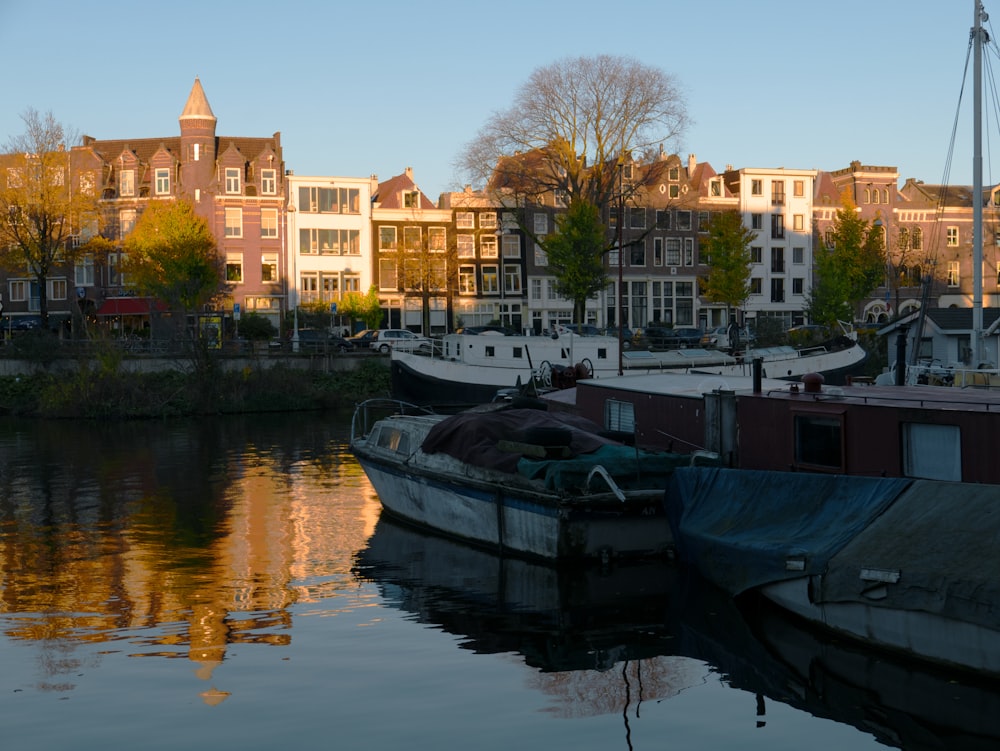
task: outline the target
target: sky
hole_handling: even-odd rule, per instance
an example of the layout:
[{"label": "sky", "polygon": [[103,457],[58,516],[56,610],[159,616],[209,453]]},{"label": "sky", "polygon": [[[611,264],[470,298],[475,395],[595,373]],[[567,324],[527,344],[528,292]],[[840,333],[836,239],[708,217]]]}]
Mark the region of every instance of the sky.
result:
[{"label": "sky", "polygon": [[[174,0],[169,3],[56,0],[0,0],[0,66],[4,79],[0,123],[0,144],[25,131],[22,117],[29,108],[52,115],[72,131],[102,139],[171,137],[179,134],[178,118],[197,76],[218,120],[217,136],[267,137],[280,130],[286,167],[299,175],[376,176],[382,181],[411,167],[418,187],[433,200],[467,181],[455,168],[457,156],[494,112],[505,110],[533,71],[565,58],[604,54],[628,56],[672,75],[684,94],[691,126],[668,150],[714,166],[838,170],[853,162],[897,167],[901,183],[910,176],[930,183],[971,184],[971,94],[959,105],[973,15],[973,0],[638,0],[625,4],[590,0],[412,1],[337,0],[263,3],[256,0]],[[994,171],[986,143],[984,182],[1000,182],[1000,161]],[[985,0],[986,12],[994,11],[1000,29],[1000,0]],[[957,139],[950,168],[947,159],[957,115]]]}]

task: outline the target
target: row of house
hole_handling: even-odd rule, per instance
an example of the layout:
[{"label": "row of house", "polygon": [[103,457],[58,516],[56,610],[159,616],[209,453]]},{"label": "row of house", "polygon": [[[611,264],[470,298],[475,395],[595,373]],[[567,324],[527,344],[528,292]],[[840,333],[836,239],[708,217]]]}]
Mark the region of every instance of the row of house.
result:
[{"label": "row of house", "polygon": [[[386,325],[432,334],[497,321],[518,330],[539,332],[573,320],[572,303],[559,295],[540,240],[556,229],[556,217],[565,208],[557,194],[532,202],[501,205],[494,192],[466,189],[440,195],[436,202],[421,191],[410,168],[391,178],[298,175],[285,164],[279,132],[267,137],[222,136],[200,81],[196,79],[180,116],[178,136],[108,140],[87,137],[70,151],[73,181],[97,190],[107,221],[101,232],[119,247],[148,201],[184,197],[209,223],[225,261],[226,294],[214,312],[226,316],[257,312],[280,326],[286,312],[304,303],[336,304],[347,293],[377,288]],[[607,255],[608,285],[587,307],[586,322],[601,326],[662,324],[709,327],[726,324],[732,312],[699,296],[699,279],[708,272],[699,246],[713,213],[736,209],[755,233],[751,294],[740,316],[746,319],[775,318],[785,327],[805,323],[815,252],[848,192],[862,217],[882,228],[888,250],[885,282],[857,314],[860,320],[880,322],[918,307],[969,307],[972,293],[972,190],[965,187],[931,186],[910,178],[901,188],[896,168],[853,163],[841,170],[725,167],[721,172],[695,158],[661,153],[654,161],[622,164],[621,181],[633,183],[628,202],[606,207],[602,218],[617,248]],[[50,313],[67,315],[74,305],[118,328],[137,322],[151,310],[119,272],[120,258],[113,252],[106,262],[85,258],[47,280]],[[1000,288],[1000,237],[995,209],[1000,206],[1000,186],[984,191],[986,236],[984,304],[992,305]],[[5,312],[14,318],[37,311],[39,293],[32,278],[9,273],[5,285]]]}]

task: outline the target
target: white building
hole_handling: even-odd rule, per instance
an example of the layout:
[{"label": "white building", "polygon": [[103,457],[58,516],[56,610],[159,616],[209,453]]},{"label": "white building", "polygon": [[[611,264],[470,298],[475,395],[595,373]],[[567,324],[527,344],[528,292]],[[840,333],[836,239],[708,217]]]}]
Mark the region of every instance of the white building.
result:
[{"label": "white building", "polygon": [[812,224],[814,184],[818,171],[777,168],[745,168],[726,173],[727,188],[737,195],[745,226],[757,233],[757,240],[752,244],[753,264],[751,275],[751,293],[745,308],[747,318],[772,317],[780,319],[784,328],[805,323],[805,310],[813,272],[813,237]]},{"label": "white building", "polygon": [[372,178],[310,176],[286,176],[288,195],[287,248],[289,291],[289,310],[299,305],[321,302],[328,304],[338,303],[346,292],[366,293],[373,282],[370,259],[371,247],[371,199],[374,183]]}]

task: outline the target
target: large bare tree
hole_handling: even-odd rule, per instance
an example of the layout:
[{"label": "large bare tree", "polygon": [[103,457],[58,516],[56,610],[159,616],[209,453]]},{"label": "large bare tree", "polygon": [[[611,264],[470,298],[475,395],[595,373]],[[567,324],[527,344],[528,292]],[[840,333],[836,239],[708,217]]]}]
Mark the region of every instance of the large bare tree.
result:
[{"label": "large bare tree", "polygon": [[621,169],[627,160],[654,162],[657,154],[675,147],[688,125],[684,95],[673,76],[628,57],[603,55],[594,57],[567,58],[536,70],[519,90],[509,110],[495,112],[459,157],[459,166],[474,183],[489,185],[532,202],[551,193],[562,194],[568,203],[580,198],[602,209],[622,191]]},{"label": "large bare tree", "polygon": [[0,159],[3,170],[0,174],[0,264],[8,269],[30,274],[38,286],[39,310],[43,328],[48,326],[48,279],[56,268],[70,266],[81,251],[79,242],[97,234],[98,210],[97,188],[94,176],[72,175],[68,140],[75,138],[50,112],[43,115],[29,108],[22,116],[26,131],[10,138]]}]

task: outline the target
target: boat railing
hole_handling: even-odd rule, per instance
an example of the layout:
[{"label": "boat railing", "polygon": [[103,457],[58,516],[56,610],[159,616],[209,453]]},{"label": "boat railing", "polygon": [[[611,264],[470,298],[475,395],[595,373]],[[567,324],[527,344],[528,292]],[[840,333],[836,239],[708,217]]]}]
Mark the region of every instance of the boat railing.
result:
[{"label": "boat railing", "polygon": [[379,420],[395,414],[407,415],[412,414],[436,414],[431,407],[417,405],[406,401],[384,397],[380,397],[366,400],[356,405],[351,424],[351,443],[357,438],[362,438],[368,435],[374,424]]}]

